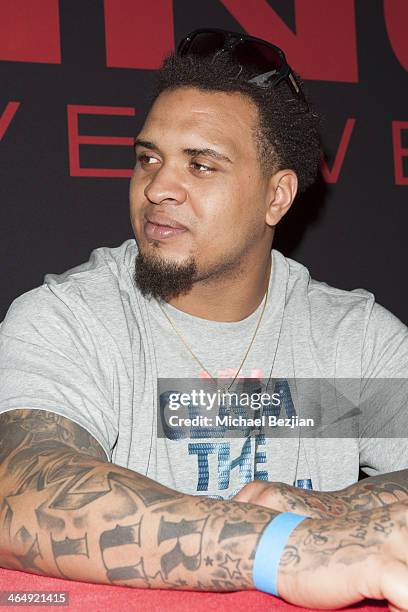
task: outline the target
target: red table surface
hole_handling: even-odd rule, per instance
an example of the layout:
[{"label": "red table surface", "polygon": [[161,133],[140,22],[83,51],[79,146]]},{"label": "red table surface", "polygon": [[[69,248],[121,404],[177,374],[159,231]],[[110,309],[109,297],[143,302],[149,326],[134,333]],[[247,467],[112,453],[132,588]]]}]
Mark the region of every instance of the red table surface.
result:
[{"label": "red table surface", "polygon": [[[44,612],[57,609],[73,611],[99,612],[105,610],[142,610],[146,612],[158,611],[163,612],[218,612],[222,611],[245,612],[249,609],[253,612],[260,610],[288,611],[307,610],[286,603],[272,596],[255,591],[245,591],[224,593],[136,589],[125,587],[92,584],[35,575],[23,572],[7,570],[0,568],[0,591],[67,591],[69,595],[69,606],[40,606],[31,604],[31,606],[0,606],[0,610],[29,608]],[[388,608],[385,603],[372,601],[354,605],[351,609],[360,612],[379,610]]]}]

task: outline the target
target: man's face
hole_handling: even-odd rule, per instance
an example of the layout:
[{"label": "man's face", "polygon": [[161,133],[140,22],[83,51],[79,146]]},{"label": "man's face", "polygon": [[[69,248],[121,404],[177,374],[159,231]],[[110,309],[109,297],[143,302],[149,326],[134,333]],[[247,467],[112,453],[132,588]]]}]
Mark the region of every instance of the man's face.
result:
[{"label": "man's face", "polygon": [[136,151],[137,159],[130,186],[130,207],[132,224],[140,254],[136,263],[136,282],[144,293],[168,299],[189,290],[195,282],[221,281],[232,275],[245,273],[270,246],[271,229],[265,222],[268,179],[261,172],[254,132],[258,120],[257,109],[251,101],[239,93],[205,92],[192,88],[181,88],[162,93],[155,102],[137,139]]}]

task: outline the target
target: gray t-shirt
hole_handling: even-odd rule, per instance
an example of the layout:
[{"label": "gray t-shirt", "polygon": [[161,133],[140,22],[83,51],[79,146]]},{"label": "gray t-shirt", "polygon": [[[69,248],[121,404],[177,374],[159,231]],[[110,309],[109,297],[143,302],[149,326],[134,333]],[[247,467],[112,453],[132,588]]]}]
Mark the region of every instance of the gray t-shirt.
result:
[{"label": "gray t-shirt", "polygon": [[[71,419],[89,431],[99,442],[112,462],[134,470],[177,490],[192,494],[231,497],[247,482],[255,478],[309,486],[321,490],[340,489],[358,480],[360,465],[369,475],[408,468],[408,444],[406,438],[268,438],[262,435],[233,438],[158,438],[157,378],[198,378],[204,374],[164,315],[156,301],[144,298],[133,283],[134,262],[137,251],[136,242],[131,238],[116,248],[101,247],[92,252],[89,261],[59,275],[47,274],[43,285],[15,299],[0,327],[0,412],[18,408],[47,409]],[[273,250],[269,298],[260,327],[240,375],[250,377],[290,379],[379,378],[408,378],[408,329],[402,322],[374,301],[374,296],[365,290],[343,291],[313,280],[305,267]],[[261,304],[250,316],[240,322],[214,322],[189,315],[169,305],[163,306],[206,369],[214,375],[234,377],[252,336],[262,308]],[[392,404],[383,408],[392,412]]]}]

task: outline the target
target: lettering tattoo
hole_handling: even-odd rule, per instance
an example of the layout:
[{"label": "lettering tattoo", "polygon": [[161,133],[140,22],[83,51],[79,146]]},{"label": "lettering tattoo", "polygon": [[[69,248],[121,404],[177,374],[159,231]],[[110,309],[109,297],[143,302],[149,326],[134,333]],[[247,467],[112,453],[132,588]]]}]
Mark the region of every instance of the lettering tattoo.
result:
[{"label": "lettering tattoo", "polygon": [[402,504],[399,512],[398,504],[364,511],[355,511],[343,518],[327,520],[304,521],[295,529],[288,541],[280,560],[280,568],[283,574],[291,573],[294,567],[298,573],[304,571],[313,571],[322,566],[326,567],[332,564],[348,565],[365,560],[370,556],[378,554],[379,548],[390,538],[401,529],[406,529],[407,525],[406,509]]},{"label": "lettering tattoo", "polygon": [[[170,572],[180,564],[187,570],[197,570],[201,562],[202,540],[204,527],[208,518],[194,521],[188,521],[184,519],[178,522],[167,521],[161,516],[158,533],[158,541],[159,546],[164,540],[176,540],[175,547],[161,557],[161,568],[166,578],[169,576]],[[183,543],[193,549],[192,553],[188,554],[183,550]]]},{"label": "lettering tattoo", "polygon": [[[57,415],[35,410],[19,410],[0,415],[0,457],[0,565],[30,572],[80,580],[138,587],[228,591],[254,588],[252,577],[253,560],[260,536],[276,512],[263,507],[231,500],[225,501],[181,494],[141,475],[108,462],[104,452],[95,440],[77,425]],[[345,508],[335,517],[303,521],[290,536],[280,562],[280,575],[292,577],[337,563],[344,567],[367,559],[378,553],[384,543],[395,542],[395,535],[408,528],[404,504],[398,514],[398,504],[386,505],[382,493],[399,496],[404,486],[398,479],[394,481],[365,483],[360,491],[345,490],[341,502]],[[369,496],[374,495],[379,507],[360,511],[346,511],[356,502],[353,496],[358,493],[359,503],[365,504],[362,490]],[[334,510],[331,494],[322,494],[320,507],[313,502],[313,508]],[[292,491],[296,503],[303,503],[308,492]]]},{"label": "lettering tattoo", "polygon": [[215,591],[254,588],[252,580],[252,566],[257,543],[263,529],[277,513],[251,504],[184,495],[132,471],[109,463],[103,450],[92,436],[75,423],[50,412],[28,409],[11,411],[0,416],[0,543],[7,542],[0,549],[0,565],[36,573],[75,579],[148,588],[198,589]]}]

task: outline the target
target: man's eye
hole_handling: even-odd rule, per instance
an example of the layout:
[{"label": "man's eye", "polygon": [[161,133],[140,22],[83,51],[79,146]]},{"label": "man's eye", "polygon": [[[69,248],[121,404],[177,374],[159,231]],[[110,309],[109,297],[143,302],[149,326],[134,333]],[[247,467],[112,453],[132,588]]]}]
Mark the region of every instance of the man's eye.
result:
[{"label": "man's eye", "polygon": [[157,159],[149,155],[145,154],[140,154],[138,155],[137,156],[137,161],[142,165],[154,165],[159,162],[158,161]]},{"label": "man's eye", "polygon": [[215,168],[209,166],[205,164],[197,162],[191,162],[192,167],[202,173],[208,172],[215,171]]}]

